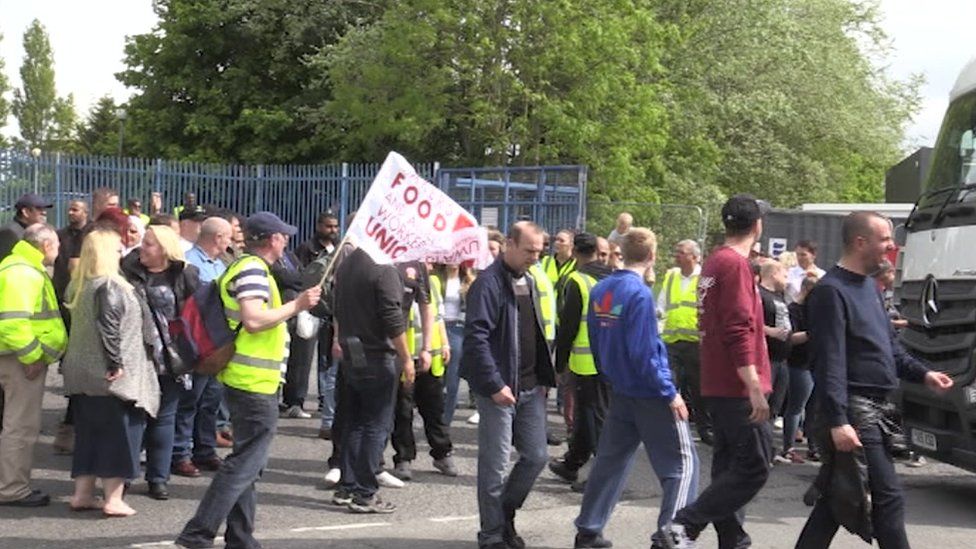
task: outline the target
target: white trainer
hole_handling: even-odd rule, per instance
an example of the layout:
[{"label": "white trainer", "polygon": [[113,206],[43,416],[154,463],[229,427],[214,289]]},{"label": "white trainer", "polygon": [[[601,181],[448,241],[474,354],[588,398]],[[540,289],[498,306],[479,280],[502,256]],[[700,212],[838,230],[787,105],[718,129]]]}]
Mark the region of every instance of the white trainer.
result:
[{"label": "white trainer", "polygon": [[325,474],[325,480],[326,488],[330,489],[338,485],[341,479],[341,470],[337,468],[332,468]]},{"label": "white trainer", "polygon": [[405,487],[405,483],[401,480],[397,478],[387,471],[384,471],[376,475],[378,484],[383,487],[398,489]]},{"label": "white trainer", "polygon": [[473,414],[466,420],[468,424],[476,425],[480,422],[480,417],[478,412],[476,412]]}]

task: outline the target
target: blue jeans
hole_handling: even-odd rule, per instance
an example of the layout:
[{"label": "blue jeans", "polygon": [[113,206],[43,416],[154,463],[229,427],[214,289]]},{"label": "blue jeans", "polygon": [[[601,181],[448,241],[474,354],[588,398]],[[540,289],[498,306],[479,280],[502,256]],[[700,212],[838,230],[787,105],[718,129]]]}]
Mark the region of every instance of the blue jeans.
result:
[{"label": "blue jeans", "polygon": [[634,398],[615,394],[611,398],[609,413],[604,425],[592,471],[587,482],[580,513],[575,522],[576,527],[583,533],[601,534],[622,492],[639,445],[643,443],[651,464],[662,486],[663,494],[657,524],[658,530],[671,520],[677,510],[695,501],[698,489],[699,463],[696,449],[692,440],[688,422],[676,420],[667,400]]},{"label": "blue jeans", "polygon": [[812,392],[814,383],[811,371],[805,368],[799,368],[789,367],[789,385],[788,398],[784,412],[783,439],[783,448],[784,452],[792,447],[808,401]]},{"label": "blue jeans", "polygon": [[217,413],[222,400],[223,390],[221,384],[212,376],[207,376],[193,373],[192,390],[182,392],[176,418],[173,458],[174,462],[191,459],[196,460],[206,460],[216,456],[216,447]]},{"label": "blue jeans", "polygon": [[370,499],[379,489],[376,477],[377,469],[383,457],[383,451],[392,432],[394,407],[398,385],[399,373],[394,356],[367,357],[371,372],[375,375],[372,379],[356,382],[348,375],[343,376],[342,416],[344,421],[341,437],[340,463],[342,486],[348,493],[363,499]]},{"label": "blue jeans", "polygon": [[448,340],[451,350],[451,356],[444,375],[446,394],[443,418],[444,424],[449,426],[453,419],[457,405],[461,380],[459,372],[460,361],[462,353],[464,323],[459,321],[451,321],[446,324]]},{"label": "blue jeans", "polygon": [[261,546],[253,536],[256,507],[256,483],[267,463],[270,447],[275,434],[278,417],[278,396],[245,392],[226,386],[225,393],[227,403],[230,410],[234,435],[234,448],[212,480],[193,517],[184,527],[176,541],[187,548],[212,547],[217,531],[225,520],[227,525],[224,536],[227,548],[255,549]]},{"label": "blue jeans", "polygon": [[[482,546],[503,541],[503,534],[506,523],[523,504],[538,476],[545,467],[548,459],[546,436],[546,387],[538,387],[532,390],[518,392],[516,404],[508,406],[499,406],[489,397],[476,395],[477,408],[480,418],[478,429],[478,458],[477,491],[480,520],[478,543]],[[519,459],[506,477],[513,443],[519,454]]]},{"label": "blue jeans", "polygon": [[159,409],[156,418],[148,418],[145,439],[145,447],[147,452],[145,478],[147,482],[159,483],[168,481],[170,477],[174,444],[176,416],[181,397],[186,390],[183,384],[170,375],[165,374],[158,377],[161,392]]},{"label": "blue jeans", "polygon": [[336,404],[335,392],[338,364],[338,360],[331,360],[327,355],[319,354],[318,359],[317,373],[318,381],[319,407],[321,414],[321,427],[325,429],[331,429],[335,418]]}]

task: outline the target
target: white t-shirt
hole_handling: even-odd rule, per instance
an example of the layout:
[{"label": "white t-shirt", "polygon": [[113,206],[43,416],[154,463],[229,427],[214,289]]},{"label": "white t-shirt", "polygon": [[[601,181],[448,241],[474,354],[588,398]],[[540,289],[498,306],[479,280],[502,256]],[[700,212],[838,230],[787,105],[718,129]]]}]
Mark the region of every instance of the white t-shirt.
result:
[{"label": "white t-shirt", "polygon": [[445,292],[443,303],[444,312],[443,317],[445,321],[463,321],[464,319],[461,307],[461,296],[460,292],[461,286],[460,278],[448,278],[444,284]]},{"label": "white t-shirt", "polygon": [[[790,268],[787,274],[786,301],[790,303],[794,302],[800,291],[802,282],[808,271],[798,266]],[[815,273],[818,278],[822,278],[827,272],[819,267],[814,266],[810,271]]]}]

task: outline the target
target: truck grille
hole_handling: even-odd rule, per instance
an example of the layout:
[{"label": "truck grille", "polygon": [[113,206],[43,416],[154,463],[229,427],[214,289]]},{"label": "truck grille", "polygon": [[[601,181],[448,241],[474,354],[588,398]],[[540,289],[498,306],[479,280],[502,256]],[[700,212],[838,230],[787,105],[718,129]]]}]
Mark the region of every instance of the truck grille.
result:
[{"label": "truck grille", "polygon": [[912,355],[929,363],[934,368],[951,375],[964,373],[968,369],[976,340],[976,280],[938,280],[938,315],[930,315],[930,325],[925,327],[921,299],[925,281],[918,281],[903,281],[898,291],[899,309],[909,322],[909,327],[902,331],[901,342]]}]

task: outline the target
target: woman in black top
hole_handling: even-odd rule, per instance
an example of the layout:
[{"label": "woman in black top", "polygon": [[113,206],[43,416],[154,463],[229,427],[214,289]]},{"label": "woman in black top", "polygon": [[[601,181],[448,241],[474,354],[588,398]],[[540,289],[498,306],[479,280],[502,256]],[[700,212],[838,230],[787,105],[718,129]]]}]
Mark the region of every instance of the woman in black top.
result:
[{"label": "woman in black top", "polygon": [[815,275],[809,274],[802,281],[799,293],[794,302],[789,304],[788,308],[793,332],[790,337],[791,349],[787,362],[789,369],[789,381],[788,398],[783,415],[783,452],[774,459],[781,463],[801,463],[805,461],[793,447],[796,435],[803,418],[804,412],[813,390],[813,378],[807,354],[807,328],[805,300],[819,279]]}]

